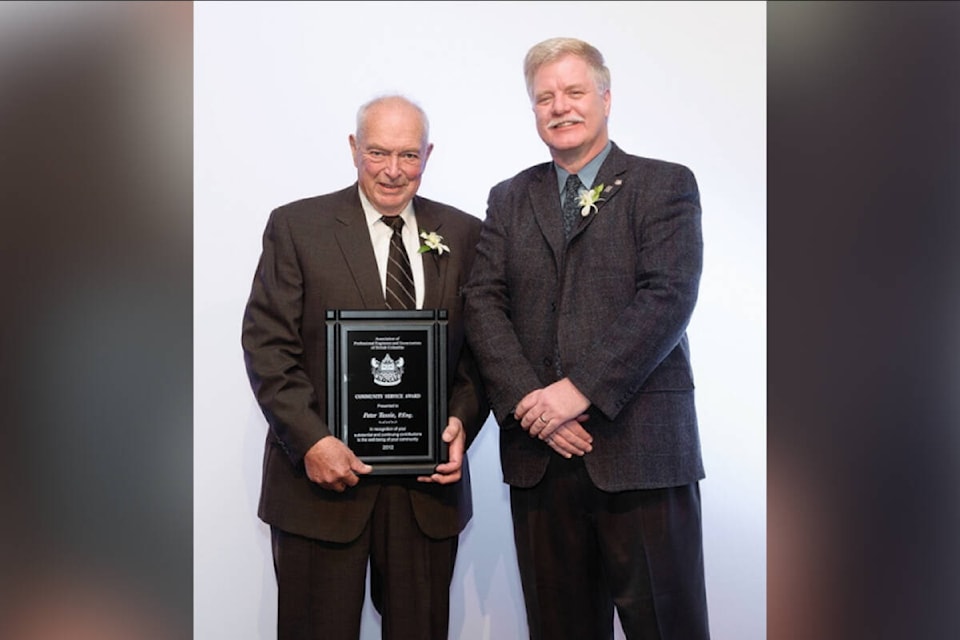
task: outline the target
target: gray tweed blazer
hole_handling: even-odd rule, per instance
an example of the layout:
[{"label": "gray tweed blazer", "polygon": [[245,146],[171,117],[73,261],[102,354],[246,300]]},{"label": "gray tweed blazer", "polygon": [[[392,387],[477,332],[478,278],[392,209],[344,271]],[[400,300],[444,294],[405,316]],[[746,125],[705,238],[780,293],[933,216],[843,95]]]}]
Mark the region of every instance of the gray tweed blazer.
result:
[{"label": "gray tweed blazer", "polygon": [[512,416],[515,405],[529,392],[567,376],[592,402],[585,428],[594,436],[593,451],[585,456],[586,469],[596,486],[607,491],[669,487],[697,481],[704,477],[694,399],[694,387],[686,329],[697,299],[702,260],[699,190],[692,172],[682,165],[628,155],[614,144],[594,183],[606,185],[596,210],[581,219],[569,242],[564,238],[555,167],[551,162],[534,166],[492,188],[470,279],[465,289],[467,338],[478,362],[500,431],[500,451],[504,481],[516,487],[531,487],[541,480],[553,451],[545,443],[529,437]]}]

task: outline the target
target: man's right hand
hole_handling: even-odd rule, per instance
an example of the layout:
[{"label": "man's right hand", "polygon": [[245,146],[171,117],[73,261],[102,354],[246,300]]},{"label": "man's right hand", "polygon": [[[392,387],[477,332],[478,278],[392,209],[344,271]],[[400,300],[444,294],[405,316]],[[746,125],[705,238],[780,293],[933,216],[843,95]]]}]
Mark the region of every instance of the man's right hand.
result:
[{"label": "man's right hand", "polygon": [[345,444],[334,436],[330,435],[321,439],[310,448],[304,457],[305,468],[308,478],[325,489],[340,492],[345,491],[347,487],[355,486],[359,481],[358,474],[368,474],[373,468],[359,459],[354,454]]},{"label": "man's right hand", "polygon": [[586,413],[574,419],[563,423],[550,434],[544,441],[554,450],[565,458],[570,458],[574,455],[581,456],[592,451],[593,436],[581,425],[590,418]]}]

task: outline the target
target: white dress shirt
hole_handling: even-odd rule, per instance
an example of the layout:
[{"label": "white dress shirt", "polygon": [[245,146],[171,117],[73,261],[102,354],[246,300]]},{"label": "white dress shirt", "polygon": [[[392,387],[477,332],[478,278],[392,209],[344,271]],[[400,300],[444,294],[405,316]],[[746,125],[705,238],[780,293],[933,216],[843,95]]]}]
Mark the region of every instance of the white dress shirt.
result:
[{"label": "white dress shirt", "polygon": [[[382,290],[386,296],[386,270],[392,233],[392,229],[381,220],[382,214],[378,212],[366,197],[362,189],[358,188],[359,194],[367,225],[377,262],[380,275]],[[423,306],[424,292],[424,276],[422,255],[418,253],[420,245],[419,233],[416,221],[412,200],[400,214],[404,221],[402,232],[403,243],[410,260],[415,288],[416,308],[420,310]]]}]

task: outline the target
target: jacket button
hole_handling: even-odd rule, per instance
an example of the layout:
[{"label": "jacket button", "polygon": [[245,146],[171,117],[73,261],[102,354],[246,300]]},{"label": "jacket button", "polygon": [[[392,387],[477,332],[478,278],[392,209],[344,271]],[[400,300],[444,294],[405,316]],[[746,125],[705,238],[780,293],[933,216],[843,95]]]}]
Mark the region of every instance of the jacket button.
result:
[{"label": "jacket button", "polygon": [[556,303],[554,302],[553,301],[550,305],[550,310],[552,311],[556,311]]},{"label": "jacket button", "polygon": [[553,365],[552,364],[552,362],[551,358],[547,357],[546,356],[543,360],[544,365],[549,366]]}]

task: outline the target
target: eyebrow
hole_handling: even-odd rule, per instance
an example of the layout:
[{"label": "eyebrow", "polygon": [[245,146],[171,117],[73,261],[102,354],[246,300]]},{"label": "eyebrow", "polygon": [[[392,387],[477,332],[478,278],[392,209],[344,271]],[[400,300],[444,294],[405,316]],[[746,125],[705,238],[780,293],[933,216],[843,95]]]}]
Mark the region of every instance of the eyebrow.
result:
[{"label": "eyebrow", "polygon": [[[574,90],[589,91],[589,86],[579,82],[573,83],[563,87],[562,91],[567,92]],[[537,98],[542,96],[551,95],[557,92],[553,89],[549,89],[536,93],[534,93],[534,97]]]},{"label": "eyebrow", "polygon": [[411,147],[396,149],[390,149],[385,146],[374,144],[363,145],[364,150],[369,151],[378,151],[404,153],[421,153],[420,147]]}]

